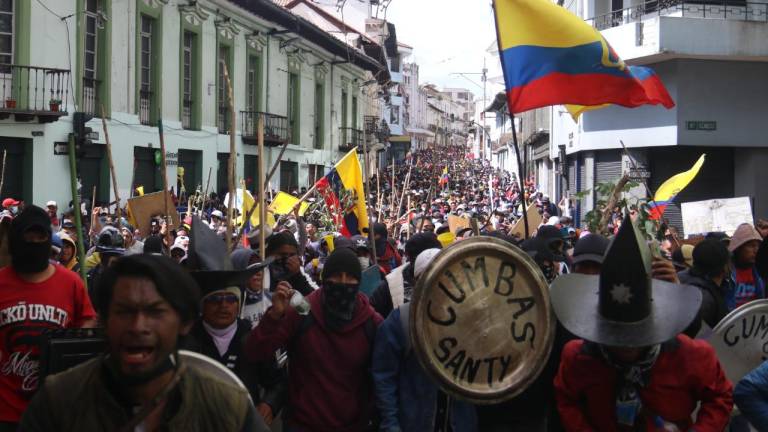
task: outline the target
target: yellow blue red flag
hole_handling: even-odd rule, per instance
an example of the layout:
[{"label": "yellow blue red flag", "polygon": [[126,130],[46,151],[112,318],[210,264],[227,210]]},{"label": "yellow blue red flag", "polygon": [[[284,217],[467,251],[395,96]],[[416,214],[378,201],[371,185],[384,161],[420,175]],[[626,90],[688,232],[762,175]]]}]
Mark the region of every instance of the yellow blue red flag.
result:
[{"label": "yellow blue red flag", "polygon": [[564,104],[593,106],[610,103],[628,107],[635,107],[646,104],[660,104],[669,109],[675,105],[660,79],[650,68],[626,65],[618,56],[599,32],[581,19],[564,8],[548,0],[494,0],[499,50],[503,69],[510,112],[517,113],[541,107]]},{"label": "yellow blue red flag", "polygon": [[654,196],[654,200],[649,203],[650,210],[649,219],[660,219],[666,208],[674,199],[679,192],[683,189],[695,178],[702,166],[705,160],[705,154],[702,154],[692,168],[687,171],[674,175],[663,183],[657,190]]},{"label": "yellow blue red flag", "polygon": [[332,212],[343,215],[337,223],[341,224],[341,233],[345,236],[350,237],[357,234],[362,234],[364,228],[368,228],[368,221],[362,171],[357,155],[357,146],[349,152],[322,178],[316,184],[316,188],[323,198],[327,206],[333,210],[344,204],[340,200],[342,190],[354,195],[354,204],[348,208],[340,209],[340,212]]}]

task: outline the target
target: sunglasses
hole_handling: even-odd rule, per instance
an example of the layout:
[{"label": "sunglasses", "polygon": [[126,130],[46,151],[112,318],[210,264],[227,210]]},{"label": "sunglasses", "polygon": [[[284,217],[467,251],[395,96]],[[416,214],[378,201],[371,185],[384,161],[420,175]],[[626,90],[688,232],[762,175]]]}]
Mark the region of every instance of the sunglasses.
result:
[{"label": "sunglasses", "polygon": [[215,294],[205,298],[205,303],[214,304],[219,304],[223,303],[232,304],[239,302],[239,297],[233,294]]}]

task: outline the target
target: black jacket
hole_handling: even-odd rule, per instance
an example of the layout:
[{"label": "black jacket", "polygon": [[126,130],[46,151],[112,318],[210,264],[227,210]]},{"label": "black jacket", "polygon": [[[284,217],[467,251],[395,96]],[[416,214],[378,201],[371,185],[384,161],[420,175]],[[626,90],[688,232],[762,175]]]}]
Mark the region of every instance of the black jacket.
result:
[{"label": "black jacket", "polygon": [[715,284],[711,279],[700,272],[693,268],[679,273],[678,276],[682,284],[692,285],[700,288],[702,293],[702,302],[699,313],[700,318],[713,329],[721,319],[727,315],[728,311],[725,298],[725,293],[723,289]]},{"label": "black jacket", "polygon": [[[386,277],[384,277],[378,287],[373,292],[369,298],[369,300],[373,308],[385,319],[393,310],[393,304],[392,297]],[[402,272],[403,277],[404,291],[406,302],[410,301],[411,293],[415,283],[412,265],[408,265]]]},{"label": "black jacket", "polygon": [[[243,352],[243,346],[247,337],[251,330],[250,321],[238,318],[236,332],[226,353],[221,357],[211,336],[205,329],[202,323],[202,319],[198,319],[191,331],[185,348],[200,353],[217,361],[231,370],[245,385],[248,390],[255,405],[264,402],[270,405],[275,416],[283,406],[286,394],[286,382],[283,370],[277,367],[276,361],[271,364],[248,362]],[[265,390],[262,397],[261,390]]]}]

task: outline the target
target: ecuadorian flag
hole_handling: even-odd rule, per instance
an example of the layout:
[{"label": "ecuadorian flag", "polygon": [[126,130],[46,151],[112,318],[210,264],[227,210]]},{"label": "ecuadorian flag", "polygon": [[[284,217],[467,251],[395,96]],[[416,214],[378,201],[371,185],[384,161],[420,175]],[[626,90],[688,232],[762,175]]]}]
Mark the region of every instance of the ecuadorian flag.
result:
[{"label": "ecuadorian flag", "polygon": [[510,112],[518,113],[541,107],[564,104],[594,106],[608,103],[631,107],[647,104],[660,104],[667,108],[673,107],[674,103],[658,76],[648,67],[628,66],[619,58],[599,32],[574,14],[548,0],[494,0],[499,48]]},{"label": "ecuadorian flag", "polygon": [[657,220],[661,218],[667,206],[673,201],[677,194],[689,184],[697,175],[705,161],[705,154],[702,154],[692,168],[687,171],[674,175],[667,180],[658,188],[653,200],[649,204],[650,209],[649,214],[649,219]]},{"label": "ecuadorian flag", "polygon": [[353,208],[349,209],[343,209],[342,219],[336,222],[342,225],[341,233],[348,237],[362,233],[363,228],[368,228],[368,221],[362,171],[357,155],[357,147],[349,152],[335,165],[333,169],[316,183],[316,188],[323,198],[327,206],[332,209],[331,214],[338,214],[337,210],[341,204],[339,198],[342,190],[354,193],[355,201]]}]

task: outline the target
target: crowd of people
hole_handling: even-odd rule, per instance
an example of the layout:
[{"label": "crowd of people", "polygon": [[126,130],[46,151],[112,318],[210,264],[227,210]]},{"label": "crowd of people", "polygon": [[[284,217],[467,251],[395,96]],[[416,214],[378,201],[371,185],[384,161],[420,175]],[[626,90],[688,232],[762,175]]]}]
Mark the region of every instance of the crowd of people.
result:
[{"label": "crowd of people", "polygon": [[[298,211],[279,217],[274,225],[233,235],[244,240],[227,249],[227,209],[219,202],[203,210],[183,212],[180,227],[155,217],[146,234],[105,207],[85,210],[83,227],[78,232],[72,208],[61,212],[53,201],[44,209],[5,198],[0,223],[6,225],[9,260],[0,272],[0,431],[142,430],[266,431],[279,425],[285,432],[612,431],[724,431],[749,421],[760,430],[768,430],[768,362],[736,384],[727,379],[711,345],[696,337],[743,304],[766,297],[765,282],[768,271],[768,221],[742,225],[730,236],[713,232],[694,245],[683,244],[671,230],[656,255],[634,227],[631,209],[621,209],[614,215],[610,237],[574,225],[574,203],[564,199],[555,202],[530,182],[469,157],[465,148],[457,147],[413,152],[399,165],[381,170],[367,182],[371,228],[344,237],[318,204],[301,217]],[[490,235],[528,252],[551,287],[552,305],[558,319],[554,346],[539,377],[517,397],[494,405],[474,405],[442,389],[417,360],[409,335],[409,307],[420,278],[442,250],[475,235]],[[107,347],[72,369],[40,377],[47,359],[39,343],[51,329],[100,327]],[[242,385],[224,382],[184,359],[181,350],[199,353],[231,371]],[[529,235],[518,229],[529,204],[536,204],[538,217],[530,220]],[[735,400],[743,423],[731,420]],[[372,268],[375,286],[364,287]],[[452,226],[451,216],[471,223]],[[87,251],[82,263],[78,257],[78,246]]]}]

